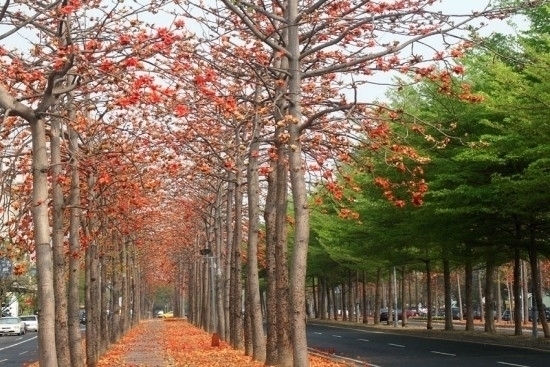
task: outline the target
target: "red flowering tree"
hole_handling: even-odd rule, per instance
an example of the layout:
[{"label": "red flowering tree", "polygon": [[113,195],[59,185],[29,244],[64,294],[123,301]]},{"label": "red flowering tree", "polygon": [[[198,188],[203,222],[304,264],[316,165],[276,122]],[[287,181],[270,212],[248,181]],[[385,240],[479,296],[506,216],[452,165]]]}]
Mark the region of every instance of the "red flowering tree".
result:
[{"label": "red flowering tree", "polygon": [[[294,243],[290,271],[290,303],[292,320],[278,322],[279,327],[291,329],[294,336],[292,345],[279,339],[279,344],[289,348],[277,352],[278,361],[273,360],[275,353],[268,352],[268,364],[275,364],[304,366],[308,364],[305,331],[305,268],[309,229],[306,170],[310,166],[325,166],[336,158],[346,160],[354,139],[359,139],[368,147],[387,150],[391,163],[400,166],[401,157],[419,158],[415,152],[392,140],[387,125],[399,115],[383,106],[372,106],[368,100],[362,100],[361,95],[367,89],[373,87],[373,74],[387,71],[414,72],[420,77],[437,77],[437,68],[431,64],[459,54],[468,45],[462,42],[471,21],[481,17],[504,17],[514,9],[508,8],[488,8],[463,16],[451,17],[432,7],[436,2],[431,0],[384,2],[361,1],[315,2],[291,0],[285,3],[241,2],[224,1],[226,9],[196,5],[208,15],[197,20],[211,24],[210,30],[217,32],[216,43],[222,43],[223,47],[212,45],[209,51],[216,61],[221,54],[232,67],[225,70],[233,75],[247,67],[251,72],[243,74],[243,79],[252,80],[249,75],[254,74],[262,87],[262,95],[268,102],[270,123],[261,127],[273,133],[272,140],[278,159],[274,167],[281,166],[287,171],[291,182],[294,211]],[[418,177],[410,181],[413,201],[419,205],[425,188]],[[431,55],[416,50],[430,38],[439,38],[443,46],[431,49]],[[321,174],[330,184],[331,173]],[[339,188],[332,183],[332,191],[337,194]],[[278,180],[286,183],[285,176],[279,175]],[[286,215],[286,206],[278,206]],[[403,203],[387,195],[399,205]],[[391,184],[383,180],[378,181],[384,185]],[[308,151],[314,158],[308,161]]]}]

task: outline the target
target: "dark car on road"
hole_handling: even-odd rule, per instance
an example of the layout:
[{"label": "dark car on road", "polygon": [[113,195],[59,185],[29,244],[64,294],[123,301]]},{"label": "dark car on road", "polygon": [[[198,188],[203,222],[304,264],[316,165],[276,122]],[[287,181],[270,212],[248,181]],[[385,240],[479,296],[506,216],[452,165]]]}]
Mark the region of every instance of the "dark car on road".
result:
[{"label": "dark car on road", "polygon": [[[389,320],[388,309],[389,308],[384,308],[380,310],[380,321],[387,321]],[[402,312],[399,308],[397,311],[398,319],[398,320],[402,320]],[[392,314],[394,317],[396,310],[392,310]]]},{"label": "dark car on road", "polygon": [[502,313],[501,320],[504,321],[511,321],[511,314],[510,310],[506,310]]},{"label": "dark car on road", "polygon": [[[540,323],[540,320],[541,314],[545,314],[547,322],[548,321],[550,321],[550,309],[545,307],[543,311],[541,312],[537,310],[537,319]],[[533,319],[533,310],[531,307],[529,310],[528,321],[532,321]]]}]

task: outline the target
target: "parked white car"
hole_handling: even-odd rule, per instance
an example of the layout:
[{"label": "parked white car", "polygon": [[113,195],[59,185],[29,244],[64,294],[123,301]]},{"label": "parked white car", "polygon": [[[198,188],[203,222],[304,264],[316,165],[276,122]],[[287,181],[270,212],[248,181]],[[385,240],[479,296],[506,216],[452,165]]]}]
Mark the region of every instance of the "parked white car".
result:
[{"label": "parked white car", "polygon": [[0,336],[8,334],[24,335],[26,331],[25,323],[18,317],[4,317],[0,319]]},{"label": "parked white car", "polygon": [[26,330],[27,331],[33,331],[38,332],[38,319],[36,315],[27,315],[23,316],[20,316],[20,319],[24,322]]}]

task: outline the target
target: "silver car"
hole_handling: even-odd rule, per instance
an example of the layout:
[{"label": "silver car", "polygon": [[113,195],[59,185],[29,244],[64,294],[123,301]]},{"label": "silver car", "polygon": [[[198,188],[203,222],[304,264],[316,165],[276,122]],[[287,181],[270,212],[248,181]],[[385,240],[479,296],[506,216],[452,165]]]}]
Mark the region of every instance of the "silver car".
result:
[{"label": "silver car", "polygon": [[20,319],[24,322],[26,330],[27,331],[33,331],[38,332],[38,319],[36,315],[23,315],[25,316],[20,316]]},{"label": "silver car", "polygon": [[0,320],[0,336],[8,334],[24,335],[26,330],[25,323],[18,317],[2,317]]}]

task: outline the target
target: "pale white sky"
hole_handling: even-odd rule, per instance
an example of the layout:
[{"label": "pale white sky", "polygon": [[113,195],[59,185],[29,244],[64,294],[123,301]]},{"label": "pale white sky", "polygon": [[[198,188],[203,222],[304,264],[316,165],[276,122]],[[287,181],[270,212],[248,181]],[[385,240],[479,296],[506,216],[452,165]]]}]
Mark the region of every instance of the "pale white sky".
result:
[{"label": "pale white sky", "polygon": [[[479,12],[485,9],[491,2],[488,0],[441,0],[431,8],[444,14],[454,15],[463,19],[474,12]],[[515,33],[514,27],[510,26],[510,21],[516,24],[519,30],[525,29],[528,25],[526,19],[520,16],[515,17],[503,20],[497,19],[493,19],[489,20],[485,18],[476,19],[469,24],[476,26],[481,23],[486,24],[479,33],[483,36],[488,36],[493,33],[497,33],[510,34]],[[363,101],[370,102],[374,100],[386,100],[385,94],[389,88],[382,84],[391,84],[392,77],[399,74],[396,72],[389,72],[385,73],[381,72],[374,75],[368,80],[381,85],[362,90],[360,94]],[[441,37],[432,37],[427,43],[439,49],[442,49]],[[428,50],[425,55],[430,58],[433,54],[433,50]],[[417,46],[414,50],[418,53],[422,48]]]}]

